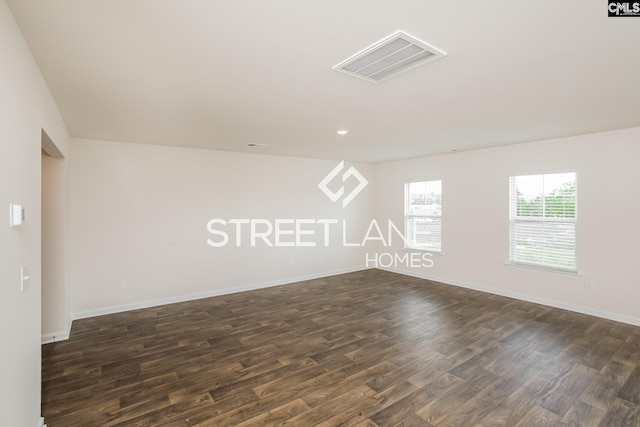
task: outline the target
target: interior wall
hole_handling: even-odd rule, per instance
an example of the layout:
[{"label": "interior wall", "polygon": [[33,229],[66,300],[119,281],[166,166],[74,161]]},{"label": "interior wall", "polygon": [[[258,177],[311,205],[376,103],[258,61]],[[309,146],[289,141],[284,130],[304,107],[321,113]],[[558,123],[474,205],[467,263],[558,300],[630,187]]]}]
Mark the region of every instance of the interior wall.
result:
[{"label": "interior wall", "polygon": [[[18,427],[34,427],[40,422],[41,322],[41,163],[42,129],[46,131],[62,152],[67,151],[66,130],[51,96],[23,37],[5,1],[0,0],[0,50],[2,57],[0,64],[0,171],[0,321],[3,326],[3,349],[0,353],[0,409],[2,425]],[[22,226],[9,228],[9,205],[12,201],[26,207],[26,220]],[[26,266],[30,278],[24,291],[20,290],[20,266]]]},{"label": "interior wall", "polygon": [[[403,220],[403,183],[412,181],[443,179],[443,228],[442,255],[433,256],[434,265],[430,268],[411,268],[401,264],[388,267],[396,271],[576,310],[640,325],[640,289],[638,285],[637,264],[640,251],[640,227],[634,225],[640,216],[640,200],[638,186],[640,182],[640,128],[628,129],[510,146],[392,162],[376,165],[376,214],[379,219],[391,218],[400,225]],[[577,171],[578,199],[578,275],[565,274],[508,265],[508,231],[509,175]],[[405,253],[401,244],[380,250]]]},{"label": "interior wall", "polygon": [[[363,248],[355,246],[342,246],[342,220],[347,222],[347,244],[359,240],[366,230],[366,219],[374,216],[371,184],[343,209],[340,199],[335,204],[318,188],[318,184],[339,162],[333,161],[101,141],[73,140],[70,163],[70,308],[75,318],[209,295],[219,294],[364,268]],[[324,246],[322,226],[304,224],[303,228],[317,233],[316,237],[303,236],[302,241],[316,241],[318,247],[268,247],[260,238],[253,247],[249,239],[249,225],[243,226],[240,246],[235,245],[235,227],[216,226],[216,230],[226,231],[232,241],[221,247],[212,247],[206,241],[222,242],[221,237],[210,233],[206,226],[211,219],[251,219],[266,220],[274,224],[277,219],[335,219],[341,223],[330,226],[330,246]],[[371,165],[357,164],[357,169],[371,180]],[[354,186],[354,179],[347,179],[345,194],[349,194]],[[342,183],[341,174],[332,183],[335,192]],[[293,242],[294,236],[284,235],[282,242]],[[294,225],[285,225],[282,229],[293,230]]]},{"label": "interior wall", "polygon": [[50,342],[69,338],[69,315],[67,307],[66,276],[66,253],[68,204],[67,197],[68,186],[66,160],[63,158],[50,156],[43,149],[42,158],[42,318],[41,322],[43,342]]}]

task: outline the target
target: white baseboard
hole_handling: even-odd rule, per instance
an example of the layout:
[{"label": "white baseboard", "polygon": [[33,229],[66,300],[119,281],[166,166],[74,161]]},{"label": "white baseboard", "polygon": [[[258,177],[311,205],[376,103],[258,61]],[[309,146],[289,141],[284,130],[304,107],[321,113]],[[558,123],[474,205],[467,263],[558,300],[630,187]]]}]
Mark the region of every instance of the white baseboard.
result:
[{"label": "white baseboard", "polygon": [[301,276],[256,283],[237,287],[212,290],[200,293],[190,294],[160,299],[139,302],[84,311],[70,314],[72,321],[87,318],[116,313],[182,302],[230,294],[283,285],[342,274],[366,270],[367,268],[360,266]]},{"label": "white baseboard", "polygon": [[640,318],[605,311],[589,307],[575,305],[556,300],[552,300],[531,295],[501,289],[462,281],[451,279],[433,276],[426,274],[420,274],[412,271],[390,268],[380,268],[379,269],[391,272],[434,281],[439,283],[461,287],[530,302],[552,307],[580,313],[614,321],[630,324],[636,326],[640,326]]},{"label": "white baseboard", "polygon": [[61,341],[68,340],[69,338],[72,324],[72,320],[67,323],[67,329],[64,331],[55,332],[53,333],[43,334],[41,338],[41,344],[46,344]]},{"label": "white baseboard", "polygon": [[41,417],[38,422],[37,427],[46,427],[46,424],[44,422],[44,418]]}]

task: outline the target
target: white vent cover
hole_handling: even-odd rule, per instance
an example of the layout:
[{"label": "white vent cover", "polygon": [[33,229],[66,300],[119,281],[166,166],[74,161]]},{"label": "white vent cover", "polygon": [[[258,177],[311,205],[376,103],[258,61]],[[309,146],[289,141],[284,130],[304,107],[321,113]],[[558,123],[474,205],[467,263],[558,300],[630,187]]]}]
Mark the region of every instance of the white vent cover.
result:
[{"label": "white vent cover", "polygon": [[332,68],[333,69],[370,82],[376,83],[423,64],[446,56],[445,52],[419,40],[401,31],[399,31],[368,47]]}]

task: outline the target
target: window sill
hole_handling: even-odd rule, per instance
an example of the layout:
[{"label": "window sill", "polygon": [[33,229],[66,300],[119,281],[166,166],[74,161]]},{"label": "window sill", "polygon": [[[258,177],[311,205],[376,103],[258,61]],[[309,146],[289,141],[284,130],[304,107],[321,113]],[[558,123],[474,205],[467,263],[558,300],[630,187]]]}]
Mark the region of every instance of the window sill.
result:
[{"label": "window sill", "polygon": [[426,253],[437,256],[443,256],[443,255],[442,251],[415,248],[405,247],[403,249],[405,252]]},{"label": "window sill", "polygon": [[504,262],[504,265],[511,267],[544,272],[557,274],[572,277],[579,278],[583,277],[583,274],[577,271],[564,270],[560,269],[556,269],[552,267],[548,267],[529,264],[506,261],[508,262]]}]

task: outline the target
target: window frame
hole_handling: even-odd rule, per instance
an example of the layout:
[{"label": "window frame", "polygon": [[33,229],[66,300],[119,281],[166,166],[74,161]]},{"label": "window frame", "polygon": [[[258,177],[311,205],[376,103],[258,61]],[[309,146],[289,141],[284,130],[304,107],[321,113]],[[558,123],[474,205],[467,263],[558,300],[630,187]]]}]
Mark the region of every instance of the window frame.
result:
[{"label": "window frame", "polygon": [[[441,178],[432,178],[434,179],[420,180],[413,180],[404,182],[403,188],[404,192],[404,210],[403,215],[404,249],[408,251],[414,251],[425,252],[442,255],[442,225],[443,221],[442,208],[443,204],[442,200],[443,191],[442,187],[443,181]],[[408,214],[410,204],[408,188],[412,184],[421,183],[425,184],[439,182],[440,184],[440,191],[439,195],[440,199],[440,215],[424,215]],[[439,220],[440,230],[439,248],[414,246],[410,244],[407,231],[407,219],[419,219],[421,218],[435,219]]]},{"label": "window frame", "polygon": [[[513,175],[509,176],[509,259],[507,264],[522,267],[532,268],[547,271],[577,275],[579,266],[578,247],[578,175],[577,171],[568,171],[564,172],[553,172]],[[522,223],[539,224],[566,224],[573,226],[573,257],[574,267],[564,267],[550,264],[525,261],[515,259],[516,254],[517,240],[513,234],[516,224],[524,224]],[[518,186],[513,184],[517,178],[522,177],[540,176],[544,178],[549,175],[559,175],[562,174],[573,174],[573,183],[575,187],[575,191],[573,196],[574,210],[574,214],[572,218],[559,217],[546,217],[546,200],[544,194],[544,182],[543,180],[542,216],[518,216]]]}]

